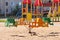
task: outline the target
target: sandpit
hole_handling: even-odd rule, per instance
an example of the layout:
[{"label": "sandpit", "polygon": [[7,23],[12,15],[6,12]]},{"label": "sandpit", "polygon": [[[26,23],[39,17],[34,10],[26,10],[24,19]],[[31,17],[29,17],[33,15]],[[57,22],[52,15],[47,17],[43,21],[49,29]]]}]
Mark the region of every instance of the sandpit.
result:
[{"label": "sandpit", "polygon": [[30,36],[32,35],[28,33],[29,31],[29,27],[27,25],[23,26],[25,25],[20,26],[20,25],[17,27],[11,27],[13,26],[9,27],[5,27],[4,24],[5,23],[0,23],[0,40],[60,40],[60,22],[54,22],[54,23],[53,27],[52,25],[49,25],[49,27],[44,27],[34,28],[33,27],[31,31],[36,33],[37,35]]}]

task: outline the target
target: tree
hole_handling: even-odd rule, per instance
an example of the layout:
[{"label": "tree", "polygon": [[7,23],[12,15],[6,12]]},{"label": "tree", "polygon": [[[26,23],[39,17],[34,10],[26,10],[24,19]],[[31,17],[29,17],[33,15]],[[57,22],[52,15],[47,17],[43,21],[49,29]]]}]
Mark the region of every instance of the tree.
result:
[{"label": "tree", "polygon": [[19,5],[17,4],[13,11],[11,12],[12,14],[10,15],[15,16],[19,9]]}]

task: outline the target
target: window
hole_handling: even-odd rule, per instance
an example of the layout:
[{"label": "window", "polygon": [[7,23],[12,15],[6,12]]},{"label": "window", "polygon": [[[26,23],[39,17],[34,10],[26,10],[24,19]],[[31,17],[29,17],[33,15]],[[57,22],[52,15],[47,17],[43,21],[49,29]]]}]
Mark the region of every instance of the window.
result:
[{"label": "window", "polygon": [[8,6],[8,2],[6,2],[6,6]]},{"label": "window", "polygon": [[8,12],[8,9],[6,9],[6,12]]},{"label": "window", "polygon": [[14,6],[14,2],[11,2],[11,5]]}]

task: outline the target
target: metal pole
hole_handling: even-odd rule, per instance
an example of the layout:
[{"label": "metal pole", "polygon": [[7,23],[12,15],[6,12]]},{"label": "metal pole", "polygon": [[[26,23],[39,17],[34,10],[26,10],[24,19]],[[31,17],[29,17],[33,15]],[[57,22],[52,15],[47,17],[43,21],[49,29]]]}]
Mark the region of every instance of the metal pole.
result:
[{"label": "metal pole", "polygon": [[22,1],[22,19],[23,17],[23,0]]},{"label": "metal pole", "polygon": [[5,9],[5,19],[6,17],[6,7]]}]

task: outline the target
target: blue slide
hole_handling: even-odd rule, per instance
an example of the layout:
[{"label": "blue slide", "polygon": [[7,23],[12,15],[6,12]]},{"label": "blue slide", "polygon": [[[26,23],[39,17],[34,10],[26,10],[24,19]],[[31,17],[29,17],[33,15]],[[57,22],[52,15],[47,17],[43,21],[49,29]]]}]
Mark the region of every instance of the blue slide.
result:
[{"label": "blue slide", "polygon": [[20,9],[17,13],[17,15],[16,13],[17,18],[21,18],[22,16],[22,10]]}]

